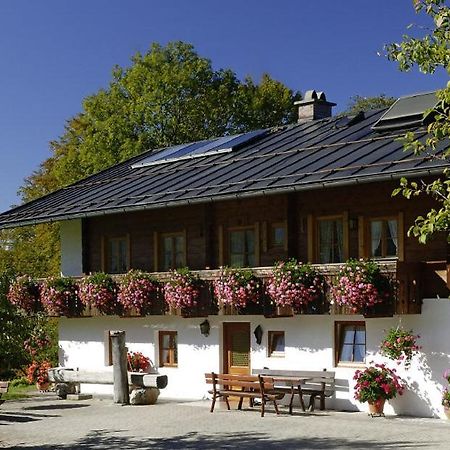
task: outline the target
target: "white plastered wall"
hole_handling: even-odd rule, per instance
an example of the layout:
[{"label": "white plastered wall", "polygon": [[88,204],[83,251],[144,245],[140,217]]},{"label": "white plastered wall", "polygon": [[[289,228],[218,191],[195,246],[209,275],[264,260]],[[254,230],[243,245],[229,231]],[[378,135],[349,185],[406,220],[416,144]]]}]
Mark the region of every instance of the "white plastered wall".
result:
[{"label": "white plastered wall", "polygon": [[83,271],[82,264],[82,219],[70,220],[62,221],[60,225],[61,258],[61,276],[81,276]]},{"label": "white plastered wall", "polygon": [[[204,382],[204,372],[222,371],[222,334],[223,322],[239,321],[251,323],[251,368],[306,370],[320,370],[324,368],[336,371],[336,393],[334,398],[327,400],[327,407],[342,410],[367,410],[367,404],[360,404],[353,399],[353,376],[356,368],[334,367],[334,321],[365,320],[367,337],[367,362],[388,362],[391,367],[396,367],[395,363],[388,361],[378,354],[378,348],[386,330],[399,323],[400,317],[365,319],[361,316],[338,316],[319,315],[288,318],[267,319],[262,316],[210,316],[211,331],[208,337],[201,336],[199,326],[204,318],[189,319],[173,316],[158,316],[139,318],[98,317],[94,318],[60,320],[60,363],[65,366],[103,370],[112,370],[104,367],[104,330],[125,330],[128,350],[142,352],[157,365],[158,330],[178,331],[178,368],[159,368],[159,372],[168,375],[169,380],[168,387],[160,392],[162,398],[202,399],[207,397],[207,388]],[[442,390],[445,384],[441,374],[450,364],[450,330],[447,324],[450,313],[450,300],[429,299],[424,301],[421,315],[401,316],[402,325],[421,335],[420,344],[424,347],[421,355],[415,358],[409,371],[398,368],[399,373],[409,386],[403,396],[389,401],[386,407],[387,413],[443,417],[443,410],[440,402]],[[267,334],[269,330],[273,331],[280,330],[285,331],[285,357],[267,357]],[[83,385],[83,392],[112,393],[112,386],[95,386]],[[264,332],[261,345],[257,344],[252,331],[260,324]]]}]

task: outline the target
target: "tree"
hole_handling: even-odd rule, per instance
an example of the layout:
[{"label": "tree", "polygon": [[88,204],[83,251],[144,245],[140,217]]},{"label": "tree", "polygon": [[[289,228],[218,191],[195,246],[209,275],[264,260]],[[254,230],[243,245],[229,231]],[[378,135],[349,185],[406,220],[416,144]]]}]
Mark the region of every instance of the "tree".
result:
[{"label": "tree", "polygon": [[[43,162],[38,169],[25,180],[20,192],[24,201],[29,201],[72,183],[147,150],[229,134],[240,133],[254,129],[271,127],[295,121],[296,115],[294,101],[300,99],[300,94],[293,92],[284,85],[265,74],[258,85],[248,76],[242,83],[231,69],[214,70],[210,60],[199,56],[191,45],[180,42],[173,42],[164,47],[154,43],[147,53],[133,55],[130,67],[115,67],[108,87],[84,99],[82,111],[67,121],[63,135],[49,144],[53,155]],[[35,253],[31,257],[45,262],[43,266],[47,273],[55,273],[59,256],[57,241],[58,225],[46,225],[32,228],[22,232],[14,231],[10,237],[15,260],[19,268],[28,266],[20,255],[28,256],[25,250]],[[25,249],[22,245],[27,234],[29,248]],[[46,275],[35,270],[31,267],[33,274]]]},{"label": "tree", "polygon": [[379,96],[369,97],[365,97],[358,95],[352,96],[346,110],[343,114],[348,115],[355,115],[361,111],[365,111],[375,109],[381,109],[389,107],[394,103],[396,99],[392,97],[388,97],[384,94],[380,94]]},{"label": "tree", "polygon": [[[398,62],[400,70],[409,71],[416,66],[422,73],[431,74],[438,70],[445,70],[450,75],[450,9],[444,0],[413,0],[414,7],[417,13],[426,14],[433,22],[433,28],[421,37],[404,36],[403,42],[390,44],[386,47],[388,59]],[[450,186],[449,171],[445,170],[442,177],[430,182],[422,180],[418,181],[409,181],[405,178],[401,179],[400,187],[394,191],[394,195],[401,193],[407,198],[416,197],[423,194],[431,196],[437,200],[439,206],[430,210],[425,216],[419,216],[408,232],[417,237],[419,241],[425,243],[435,232],[442,231],[448,232],[450,228]],[[430,121],[428,128],[429,137],[423,142],[416,141],[414,133],[410,132],[405,135],[405,148],[418,154],[426,152],[449,163],[450,151],[448,144],[450,133],[450,81],[445,88],[437,92],[437,106],[431,111],[426,112]],[[436,156],[434,152],[443,145],[447,148]],[[447,238],[450,243],[450,237],[448,233]]]}]

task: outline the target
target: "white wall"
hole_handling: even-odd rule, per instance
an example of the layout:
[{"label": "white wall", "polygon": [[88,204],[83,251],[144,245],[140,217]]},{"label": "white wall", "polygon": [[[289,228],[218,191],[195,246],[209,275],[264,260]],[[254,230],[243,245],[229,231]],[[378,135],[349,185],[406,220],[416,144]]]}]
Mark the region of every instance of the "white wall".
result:
[{"label": "white wall", "polygon": [[[385,412],[421,416],[443,416],[443,410],[440,404],[442,390],[445,384],[441,374],[450,366],[450,328],[447,324],[450,313],[450,301],[432,299],[424,301],[421,315],[371,319],[365,319],[361,316],[297,316],[293,318],[268,319],[261,316],[210,316],[211,332],[207,338],[200,334],[199,325],[204,318],[189,319],[173,316],[158,316],[142,318],[131,318],[103,317],[79,319],[60,319],[60,364],[69,367],[104,369],[104,330],[124,329],[129,350],[142,352],[157,364],[157,335],[159,330],[172,330],[178,332],[178,368],[160,368],[159,372],[168,375],[169,381],[168,387],[161,391],[161,397],[172,398],[199,399],[207,397],[207,388],[204,382],[204,373],[212,371],[221,372],[222,336],[222,322],[239,321],[251,323],[252,340],[251,367],[258,368],[305,370],[320,370],[324,368],[336,371],[336,397],[327,401],[327,407],[342,410],[367,410],[367,404],[360,404],[353,399],[354,373],[356,368],[334,367],[334,322],[346,320],[365,320],[367,336],[367,363],[384,361],[394,368],[396,363],[384,359],[378,352],[378,347],[387,329],[398,324],[400,319],[403,326],[421,335],[420,344],[424,347],[420,357],[416,357],[408,371],[398,368],[399,373],[408,384],[408,388],[404,396],[389,401]],[[285,330],[285,357],[267,357],[267,332],[269,331]],[[84,392],[112,393],[112,386],[99,387],[84,385]],[[264,331],[262,345],[257,344],[252,331],[260,324]]]},{"label": "white wall", "polygon": [[82,223],[81,219],[70,220],[62,221],[60,225],[61,258],[61,276],[81,276],[83,271],[82,264]]}]

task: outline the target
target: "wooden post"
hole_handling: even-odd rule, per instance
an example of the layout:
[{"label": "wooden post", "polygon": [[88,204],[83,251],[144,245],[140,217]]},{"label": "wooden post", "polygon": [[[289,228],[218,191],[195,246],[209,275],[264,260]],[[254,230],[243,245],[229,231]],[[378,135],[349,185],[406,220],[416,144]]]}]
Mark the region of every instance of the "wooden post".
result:
[{"label": "wooden post", "polygon": [[127,356],[125,344],[125,331],[112,331],[110,332],[112,347],[113,377],[114,381],[114,403],[123,404],[129,404],[128,374],[127,373]]}]

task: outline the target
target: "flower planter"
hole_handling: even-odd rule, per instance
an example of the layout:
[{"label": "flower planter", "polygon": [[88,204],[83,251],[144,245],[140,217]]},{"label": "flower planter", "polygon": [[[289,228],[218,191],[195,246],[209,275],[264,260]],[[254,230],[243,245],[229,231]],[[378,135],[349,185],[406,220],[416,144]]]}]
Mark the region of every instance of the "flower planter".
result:
[{"label": "flower planter", "polygon": [[143,317],[143,313],[142,315],[138,308],[134,307],[133,307],[131,308],[124,309],[121,315],[121,317],[126,318],[130,318]]},{"label": "flower planter", "polygon": [[294,316],[294,310],[292,306],[287,306],[278,306],[276,307],[275,316],[278,317],[290,317]]},{"label": "flower planter", "polygon": [[221,305],[219,309],[219,315],[238,315],[239,313],[238,309],[233,305]]},{"label": "flower planter", "polygon": [[178,316],[182,316],[182,310],[181,308],[177,308],[175,307],[169,306],[169,315]]},{"label": "flower planter", "polygon": [[385,398],[381,398],[372,403],[368,402],[369,409],[369,413],[372,417],[377,416],[384,416],[384,412]]}]

